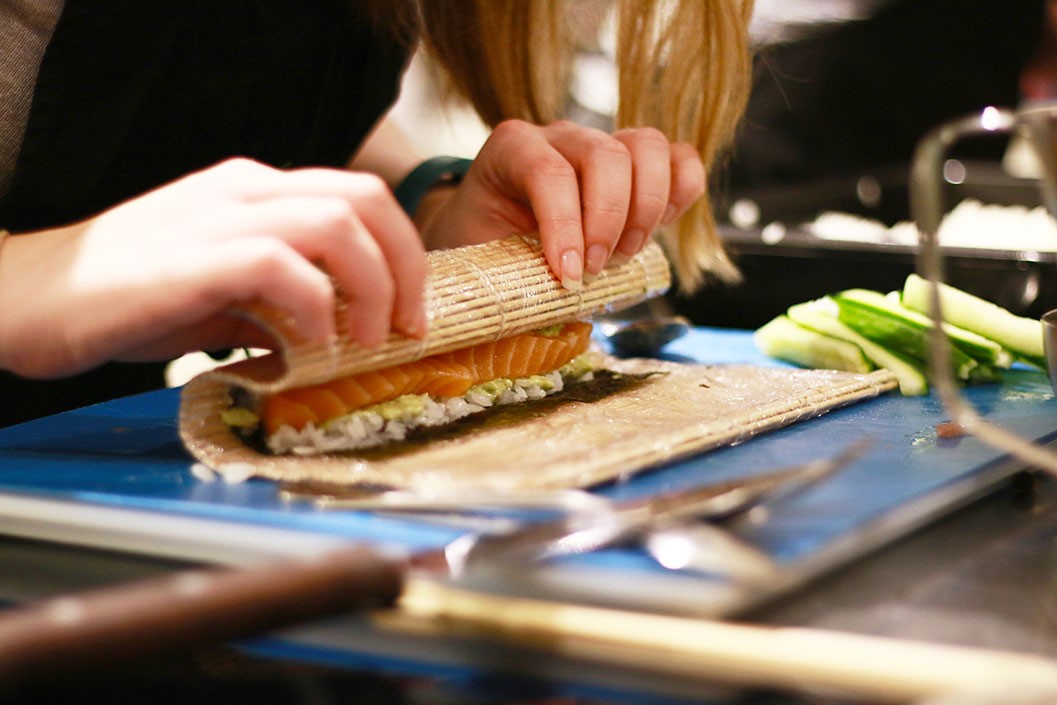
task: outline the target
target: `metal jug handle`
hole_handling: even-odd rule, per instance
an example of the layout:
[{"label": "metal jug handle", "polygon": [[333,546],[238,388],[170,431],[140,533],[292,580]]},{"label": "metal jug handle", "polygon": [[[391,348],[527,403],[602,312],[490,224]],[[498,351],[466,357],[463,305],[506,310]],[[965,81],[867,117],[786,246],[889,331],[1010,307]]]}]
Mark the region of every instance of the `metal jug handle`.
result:
[{"label": "metal jug handle", "polygon": [[[941,249],[938,239],[939,228],[946,211],[944,192],[943,168],[950,149],[963,138],[976,135],[1011,133],[1021,128],[1025,129],[1033,141],[1038,131],[1032,120],[1044,111],[1057,119],[1057,109],[1037,109],[1023,113],[990,107],[977,114],[960,118],[944,123],[927,133],[919,142],[913,156],[910,175],[910,199],[911,215],[919,230],[918,273],[930,283],[930,315],[934,323],[931,335],[929,372],[931,382],[952,420],[960,425],[966,432],[1028,464],[1057,475],[1057,455],[1026,439],[983,420],[972,406],[961,395],[951,366],[950,343],[942,327],[943,315],[939,285],[944,281]],[[1052,213],[1057,214],[1057,180],[1053,171],[1047,167],[1042,187],[1045,200]]]}]

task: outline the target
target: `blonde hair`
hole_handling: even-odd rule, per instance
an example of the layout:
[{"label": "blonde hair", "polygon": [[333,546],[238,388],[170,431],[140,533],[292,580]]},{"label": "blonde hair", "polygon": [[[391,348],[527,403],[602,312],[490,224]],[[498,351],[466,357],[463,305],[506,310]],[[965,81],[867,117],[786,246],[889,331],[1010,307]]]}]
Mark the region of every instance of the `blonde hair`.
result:
[{"label": "blonde hair", "polygon": [[[747,33],[754,0],[613,0],[617,14],[617,64],[619,79],[619,106],[615,118],[616,127],[654,126],[672,141],[693,143],[711,174],[732,139],[749,94],[751,63]],[[570,0],[419,0],[420,25],[427,49],[443,66],[454,91],[469,101],[485,122],[493,126],[510,117],[542,124],[560,118],[565,107],[573,49],[567,21]],[[671,256],[681,290],[693,292],[705,281],[705,272],[727,281],[737,280],[738,272],[724,250],[707,196],[659,236]]]}]

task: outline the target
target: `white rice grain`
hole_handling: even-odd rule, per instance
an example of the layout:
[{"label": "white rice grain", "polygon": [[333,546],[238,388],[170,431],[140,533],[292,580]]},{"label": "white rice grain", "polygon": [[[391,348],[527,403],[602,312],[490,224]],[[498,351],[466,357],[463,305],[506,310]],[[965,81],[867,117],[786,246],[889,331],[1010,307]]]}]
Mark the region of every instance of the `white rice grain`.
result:
[{"label": "white rice grain", "polygon": [[[560,373],[556,371],[545,376],[548,383],[539,385],[539,377],[513,380],[510,388],[493,398],[479,388],[471,390],[461,397],[437,401],[424,394],[418,398],[422,405],[421,411],[388,420],[378,413],[361,411],[327,422],[321,427],[311,423],[299,431],[284,425],[268,439],[267,444],[273,453],[280,454],[313,455],[323,453],[364,449],[390,442],[404,440],[411,431],[417,428],[441,426],[495,405],[503,405],[541,399],[564,389],[564,381]],[[586,375],[581,379],[589,379],[591,375]]]}]

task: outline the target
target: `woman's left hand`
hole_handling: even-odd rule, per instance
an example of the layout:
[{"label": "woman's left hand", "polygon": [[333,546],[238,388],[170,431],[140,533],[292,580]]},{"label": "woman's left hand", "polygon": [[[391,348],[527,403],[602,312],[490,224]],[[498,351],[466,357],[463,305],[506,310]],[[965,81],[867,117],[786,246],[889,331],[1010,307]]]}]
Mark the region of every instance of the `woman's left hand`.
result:
[{"label": "woman's left hand", "polygon": [[672,142],[654,128],[623,129],[612,135],[563,120],[543,127],[511,119],[498,125],[483,147],[457,190],[422,224],[422,233],[428,248],[450,247],[479,243],[516,234],[538,232],[548,264],[567,289],[579,289],[584,276],[596,276],[612,257],[629,258],[641,250],[654,230],[679,218],[705,191],[705,169],[692,145]]}]

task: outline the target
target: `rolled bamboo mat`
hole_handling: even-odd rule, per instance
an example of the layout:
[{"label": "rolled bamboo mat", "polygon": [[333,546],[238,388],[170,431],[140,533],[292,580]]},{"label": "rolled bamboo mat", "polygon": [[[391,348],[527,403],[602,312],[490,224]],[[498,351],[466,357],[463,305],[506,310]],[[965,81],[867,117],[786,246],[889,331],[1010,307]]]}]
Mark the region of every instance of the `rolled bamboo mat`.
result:
[{"label": "rolled bamboo mat", "polygon": [[277,310],[260,307],[245,311],[248,317],[274,333],[280,344],[278,353],[249,359],[200,375],[186,384],[181,394],[180,433],[185,446],[199,460],[211,465],[228,460],[257,462],[257,455],[245,455],[243,442],[220,419],[219,412],[229,406],[231,387],[241,387],[257,395],[317,383],[341,376],[380,368],[632,305],[667,291],[671,281],[669,264],[659,246],[652,242],[627,263],[608,267],[579,291],[564,290],[548,268],[538,240],[524,235],[483,244],[430,253],[426,300],[429,332],[421,341],[393,334],[387,343],[372,351],[353,344],[348,335],[346,311],[341,296],[335,312],[338,341],[332,344],[307,344],[298,334],[289,317]]}]

